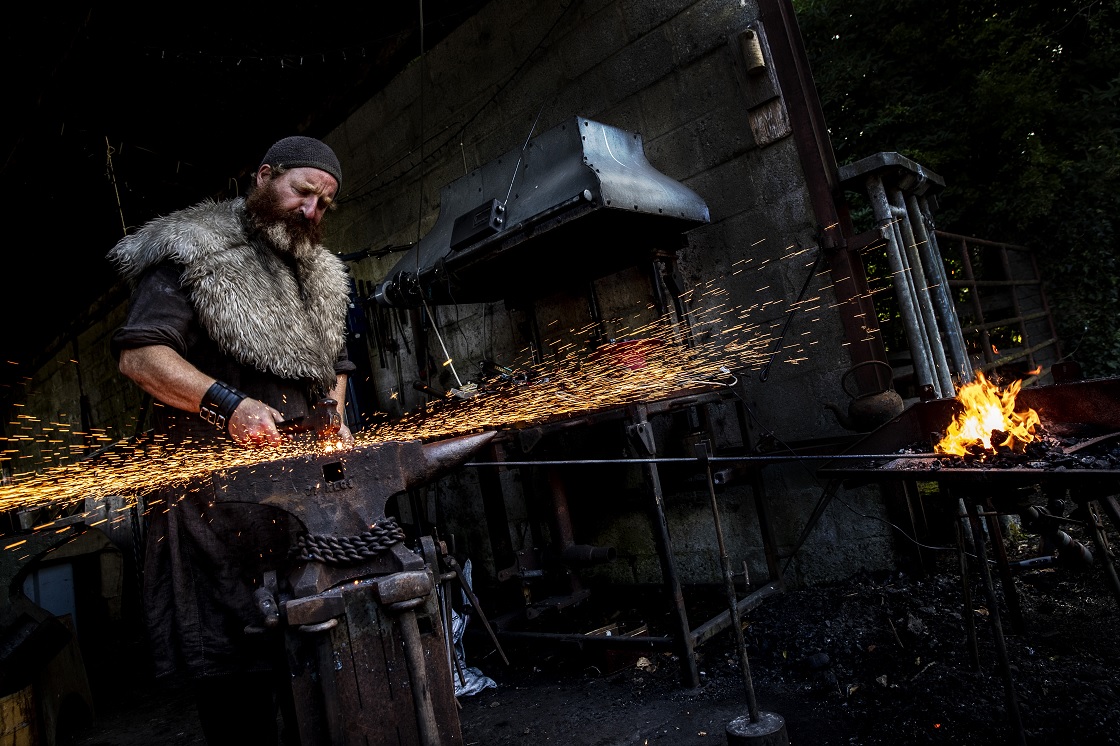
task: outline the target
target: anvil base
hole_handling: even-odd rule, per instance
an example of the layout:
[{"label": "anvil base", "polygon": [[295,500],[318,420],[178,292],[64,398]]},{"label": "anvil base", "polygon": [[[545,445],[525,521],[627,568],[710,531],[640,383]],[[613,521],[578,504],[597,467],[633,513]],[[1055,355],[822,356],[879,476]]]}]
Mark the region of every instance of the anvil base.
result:
[{"label": "anvil base", "polygon": [[431,573],[425,569],[357,582],[285,604],[287,647],[301,746],[367,746],[373,744],[435,746],[463,744],[449,662],[447,642],[439,612],[439,606]]}]

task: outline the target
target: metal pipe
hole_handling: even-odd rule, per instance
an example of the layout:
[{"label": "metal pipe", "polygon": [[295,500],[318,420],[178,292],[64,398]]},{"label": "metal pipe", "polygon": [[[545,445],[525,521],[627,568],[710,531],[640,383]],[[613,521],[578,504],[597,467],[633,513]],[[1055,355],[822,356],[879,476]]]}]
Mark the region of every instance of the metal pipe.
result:
[{"label": "metal pipe", "polygon": [[946,337],[954,370],[960,383],[971,381],[972,372],[955,304],[949,291],[948,276],[936,238],[927,198],[908,194],[906,198],[913,228],[928,271],[931,277],[931,288]]},{"label": "metal pipe", "polygon": [[457,576],[472,606],[479,616],[497,651],[505,664],[509,666],[509,661],[497,638],[495,633],[483,611],[479,602],[469,582],[466,577],[465,572],[454,557],[448,553],[446,557],[449,565]]},{"label": "metal pipe", "polygon": [[[713,463],[732,462],[750,462],[762,466],[787,462],[851,460],[857,461],[878,460],[923,459],[936,458],[936,453],[893,453],[889,454],[873,453],[869,454],[806,454],[755,456],[713,456],[708,459]],[[619,464],[636,465],[666,463],[697,463],[696,457],[655,457],[650,458],[596,459],[585,459],[518,461],[466,462],[462,466],[485,467],[535,466],[550,465],[610,465]]]},{"label": "metal pipe", "polygon": [[712,476],[711,465],[707,458],[709,454],[709,444],[705,441],[695,444],[695,450],[699,459],[703,460],[719,553],[719,557],[723,573],[733,634],[740,663],[744,686],[746,691],[750,721],[754,723],[759,722],[760,713],[752,681],[751,673],[743,634],[736,593],[723,533],[717,497]]},{"label": "metal pipe", "polygon": [[570,514],[566,487],[558,468],[548,468],[547,476],[554,512],[557,535],[560,556],[567,562],[589,564],[606,562],[615,558],[616,554],[614,547],[601,547],[575,543]]},{"label": "metal pipe", "polygon": [[980,671],[980,663],[977,637],[969,576],[964,529],[959,520],[954,522],[954,526],[956,535],[963,603],[963,614],[968,642],[969,656],[974,671]]},{"label": "metal pipe", "polygon": [[918,387],[929,385],[936,386],[928,351],[925,346],[923,329],[919,323],[919,314],[910,290],[909,271],[900,248],[901,239],[894,224],[884,186],[880,177],[874,173],[867,177],[867,190],[875,218],[880,222],[880,231],[887,243],[887,259],[891,270],[893,283],[913,361]]},{"label": "metal pipe", "polygon": [[1001,526],[999,520],[1000,514],[996,512],[992,499],[989,495],[985,501],[990,512],[984,516],[988,529],[988,533],[992,538],[992,550],[996,557],[996,562],[1000,576],[1004,599],[1008,609],[1012,628],[1016,634],[1022,634],[1025,630],[1025,624],[1018,594],[1011,571]]},{"label": "metal pipe", "polygon": [[938,382],[939,394],[943,396],[955,392],[941,336],[938,320],[931,298],[930,285],[935,283],[930,276],[930,270],[922,259],[912,227],[913,216],[907,210],[902,191],[895,186],[888,191],[888,201],[900,217],[896,225],[899,230],[903,240],[902,246],[907,256],[918,307],[920,309],[927,340],[934,365],[934,373]]},{"label": "metal pipe", "polygon": [[[730,610],[722,612],[699,626],[693,632],[694,645],[699,646],[711,639],[728,627],[732,623]],[[783,592],[780,582],[771,582],[761,587],[737,602],[736,607],[740,615],[759,607],[765,599]]]},{"label": "metal pipe", "polygon": [[[1016,736],[1019,746],[1026,746],[1025,733],[1014,687],[1014,683],[1000,618],[998,603],[993,584],[985,549],[985,538],[976,506],[969,498],[965,500],[978,566],[989,608],[989,619],[1004,685],[1006,709]],[[973,613],[969,608],[968,613]]]},{"label": "metal pipe", "polygon": [[[688,688],[699,686],[699,671],[690,627],[669,530],[668,520],[664,510],[664,498],[656,460],[645,464],[644,469],[651,497],[650,514],[654,538],[667,591],[673,606],[673,620],[678,646],[683,684]],[[634,428],[632,437],[640,441],[640,433],[649,426],[647,407],[643,403],[632,406],[631,420]],[[648,452],[655,453],[655,442]]]},{"label": "metal pipe", "polygon": [[1087,524],[1089,528],[1093,542],[1102,560],[1106,578],[1116,600],[1120,604],[1120,578],[1110,557],[1108,544],[1105,538],[1102,525],[1098,517],[1091,509],[1091,505],[1086,505],[1085,510],[1089,514]]},{"label": "metal pipe", "polygon": [[[904,279],[918,331],[920,335],[919,350],[929,366],[931,381],[928,385],[936,397],[942,395],[939,368],[942,367],[933,353],[930,330],[927,326],[929,314],[923,307],[919,297],[919,287],[924,286],[924,279],[921,275],[920,265],[915,269],[910,260],[910,253],[907,248],[910,243],[903,235],[900,226],[906,222],[905,213],[898,217],[892,209],[893,219],[889,229],[892,233],[897,248],[900,253],[902,264],[905,269]],[[932,332],[935,337],[937,333],[935,325]]]},{"label": "metal pipe", "polygon": [[606,547],[582,544],[569,544],[563,548],[561,555],[564,561],[574,564],[599,564],[613,560],[616,556],[616,551],[614,547]]}]

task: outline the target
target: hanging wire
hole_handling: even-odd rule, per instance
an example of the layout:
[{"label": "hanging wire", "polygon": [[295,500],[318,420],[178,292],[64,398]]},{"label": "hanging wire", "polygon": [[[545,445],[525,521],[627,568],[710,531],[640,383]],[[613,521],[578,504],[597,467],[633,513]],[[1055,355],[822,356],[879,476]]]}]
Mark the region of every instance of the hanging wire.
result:
[{"label": "hanging wire", "polygon": [[456,371],[453,362],[442,337],[439,331],[438,324],[429,307],[426,301],[422,299],[424,309],[432,323],[432,328],[444,354],[444,365],[449,367],[457,383],[459,388],[463,388],[463,384]]},{"label": "hanging wire", "polygon": [[125,219],[123,213],[123,208],[120,197],[119,190],[112,162],[113,149],[106,134],[105,138],[107,174],[113,187],[118,209],[122,231],[122,235],[127,235],[127,229]]}]

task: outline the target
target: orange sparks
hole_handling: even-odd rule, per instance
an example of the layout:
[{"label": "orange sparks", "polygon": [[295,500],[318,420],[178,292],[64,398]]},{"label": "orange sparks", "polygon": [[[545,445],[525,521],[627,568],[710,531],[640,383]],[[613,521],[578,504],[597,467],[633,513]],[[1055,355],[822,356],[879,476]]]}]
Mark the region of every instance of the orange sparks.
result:
[{"label": "orange sparks", "polygon": [[[750,315],[765,308],[730,307],[716,290],[693,293],[694,308],[686,324],[664,317],[630,327],[614,319],[612,343],[592,345],[592,334],[603,331],[595,325],[570,330],[543,345],[545,361],[534,362],[533,350],[521,351],[525,360],[503,368],[523,374],[479,383],[468,398],[451,391],[396,420],[373,425],[355,433],[355,445],[366,446],[388,441],[433,440],[490,429],[515,429],[620,406],[730,385],[735,380],[730,371],[760,370],[770,360],[775,340],[775,327],[745,323]],[[270,450],[245,450],[232,445],[210,448],[171,448],[166,442],[120,439],[114,446],[110,433],[80,434],[67,429],[66,436],[86,439],[66,446],[50,428],[29,417],[24,432],[9,438],[0,461],[31,460],[36,470],[14,474],[9,482],[0,486],[0,510],[19,510],[120,496],[130,500],[164,486],[183,485],[222,470],[324,452],[326,445],[298,440]],[[804,334],[790,337],[778,362],[800,363]],[[476,385],[464,382],[459,393]],[[388,397],[399,400],[398,391]],[[88,458],[96,447],[96,458]]]}]

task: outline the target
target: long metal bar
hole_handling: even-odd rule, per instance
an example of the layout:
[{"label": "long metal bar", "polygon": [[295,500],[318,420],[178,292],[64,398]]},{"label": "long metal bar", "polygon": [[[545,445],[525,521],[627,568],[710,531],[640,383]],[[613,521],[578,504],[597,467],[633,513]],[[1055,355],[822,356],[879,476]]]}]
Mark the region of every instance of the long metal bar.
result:
[{"label": "long metal bar", "polygon": [[[729,462],[747,462],[763,465],[790,462],[847,460],[860,461],[890,459],[928,459],[934,457],[933,453],[891,454],[873,453],[871,454],[798,454],[779,456],[712,456],[709,460],[714,463]],[[532,461],[466,462],[462,466],[485,467],[531,466],[555,465],[600,465],[623,464],[628,465],[670,463],[701,463],[696,457],[653,457],[649,458],[546,460]]]},{"label": "long metal bar", "polygon": [[981,671],[978,643],[972,600],[971,587],[969,582],[965,536],[960,520],[955,520],[954,525],[957,543],[963,606],[962,612],[966,630],[970,660],[975,671]]},{"label": "long metal bar", "polygon": [[902,240],[892,215],[884,186],[879,175],[873,173],[867,177],[867,190],[874,215],[887,242],[887,256],[893,283],[913,361],[918,386],[938,386],[933,371],[933,366],[925,340],[923,326],[920,322],[920,313],[911,290],[910,270],[905,261],[901,246]]},{"label": "long metal bar", "polygon": [[707,441],[696,445],[698,456],[704,463],[714,525],[727,598],[732,630],[741,669],[747,700],[749,717],[752,723],[758,723],[760,715],[756,694],[754,690],[738,606],[738,602],[731,568],[724,537],[717,496],[712,476],[711,466],[707,458],[709,454]]},{"label": "long metal bar", "polygon": [[985,539],[975,503],[966,497],[965,502],[978,566],[989,608],[989,619],[1004,685],[1005,701],[1007,711],[1018,746],[1026,746],[1026,739],[1014,685],[1009,658],[1003,633],[998,604],[985,550]]},{"label": "long metal bar", "polygon": [[[924,279],[921,275],[921,267],[915,267],[910,260],[910,253],[906,248],[911,244],[903,235],[900,227],[905,221],[905,215],[901,216],[894,215],[892,210],[893,221],[888,228],[893,235],[893,241],[900,256],[904,270],[904,281],[910,302],[911,312],[915,318],[915,326],[919,334],[919,355],[928,367],[930,379],[927,383],[937,397],[944,395],[938,370],[944,367],[944,362],[937,359],[932,346],[930,329],[927,325],[929,313],[923,306],[919,294],[918,286],[924,286]],[[936,339],[936,326],[932,330]],[[912,350],[911,357],[915,357]]]},{"label": "long metal bar", "polygon": [[[693,632],[694,645],[700,646],[723,631],[732,623],[730,610],[722,612],[699,626]],[[783,592],[783,586],[776,582],[771,582],[757,589],[738,601],[736,605],[737,610],[740,615],[759,607],[765,599]]]},{"label": "long metal bar", "polygon": [[906,254],[908,263],[911,268],[911,280],[918,308],[920,312],[936,380],[939,395],[948,395],[955,392],[950,370],[942,339],[942,331],[938,324],[938,317],[931,300],[930,285],[934,284],[930,277],[930,270],[922,259],[913,230],[913,217],[908,211],[901,190],[892,185],[887,191],[888,199],[892,214],[897,220],[896,227],[902,238],[902,248]]},{"label": "long metal bar", "polygon": [[954,372],[961,383],[971,381],[972,373],[954,300],[949,292],[948,277],[936,238],[927,198],[909,194],[905,197],[912,228],[930,281],[930,291],[935,301],[947,342]]},{"label": "long metal bar", "polygon": [[485,629],[504,663],[508,666],[509,661],[499,642],[496,634],[482,610],[481,605],[474,593],[464,571],[455,558],[450,553],[447,557],[447,562],[458,578],[473,608],[479,616]]},{"label": "long metal bar", "polygon": [[554,633],[519,630],[500,630],[497,635],[502,639],[510,641],[538,641],[560,643],[574,643],[580,646],[622,648],[639,648],[661,650],[670,650],[677,646],[677,640],[671,636],[588,635],[579,633]]},{"label": "long metal bar", "polygon": [[[686,688],[694,688],[699,685],[699,670],[683,593],[671,540],[667,518],[664,508],[664,497],[656,460],[645,463],[644,469],[651,498],[650,513],[654,539],[661,566],[663,578],[673,609],[675,631],[680,659],[682,682]],[[633,407],[631,420],[634,425],[648,427],[648,411],[645,405],[639,404]]]},{"label": "long metal bar", "polygon": [[1000,577],[1004,600],[1007,605],[1012,628],[1016,634],[1023,634],[1025,630],[1025,624],[1018,593],[1015,585],[1007,555],[1006,546],[999,521],[999,517],[990,494],[985,498],[988,511],[984,516],[991,539],[992,550],[996,557],[996,562]]},{"label": "long metal bar", "polygon": [[1085,506],[1088,516],[1087,525],[1103,566],[1106,578],[1116,600],[1120,604],[1120,578],[1111,559],[1099,514],[1092,510],[1092,503]]}]

